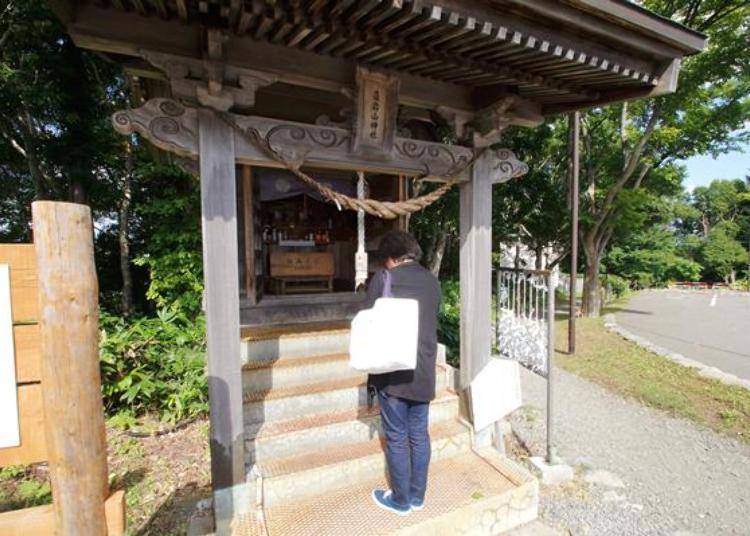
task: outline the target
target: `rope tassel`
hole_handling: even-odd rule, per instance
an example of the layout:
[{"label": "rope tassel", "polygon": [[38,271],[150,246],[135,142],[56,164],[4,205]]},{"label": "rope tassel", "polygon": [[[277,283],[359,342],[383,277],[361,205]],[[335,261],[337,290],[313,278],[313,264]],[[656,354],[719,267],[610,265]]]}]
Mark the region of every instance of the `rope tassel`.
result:
[{"label": "rope tassel", "polygon": [[[368,272],[368,256],[366,252],[365,231],[365,211],[360,208],[357,212],[357,251],[355,255],[355,290],[366,283]],[[365,198],[365,181],[364,172],[360,171],[357,174],[357,199],[362,202]]]}]

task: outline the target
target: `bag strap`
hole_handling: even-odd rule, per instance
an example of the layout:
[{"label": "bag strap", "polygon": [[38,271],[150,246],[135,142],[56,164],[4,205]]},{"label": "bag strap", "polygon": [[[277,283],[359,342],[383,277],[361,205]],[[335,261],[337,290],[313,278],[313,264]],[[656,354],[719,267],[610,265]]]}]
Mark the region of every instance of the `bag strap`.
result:
[{"label": "bag strap", "polygon": [[390,271],[386,269],[383,272],[384,283],[383,290],[381,297],[389,298],[393,297],[392,292],[392,288],[391,275]]}]

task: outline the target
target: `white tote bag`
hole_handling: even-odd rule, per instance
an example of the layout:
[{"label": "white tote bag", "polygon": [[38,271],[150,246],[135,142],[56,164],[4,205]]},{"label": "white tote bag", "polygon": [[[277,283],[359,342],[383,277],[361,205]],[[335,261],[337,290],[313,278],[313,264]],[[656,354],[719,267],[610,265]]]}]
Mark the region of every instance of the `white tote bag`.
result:
[{"label": "white tote bag", "polygon": [[412,370],[416,367],[419,312],[418,300],[391,297],[391,274],[387,269],[384,273],[384,288],[382,297],[377,299],[373,307],[359,312],[352,321],[351,328],[349,353],[350,357],[349,363],[351,368],[373,374],[378,374],[402,370]]}]

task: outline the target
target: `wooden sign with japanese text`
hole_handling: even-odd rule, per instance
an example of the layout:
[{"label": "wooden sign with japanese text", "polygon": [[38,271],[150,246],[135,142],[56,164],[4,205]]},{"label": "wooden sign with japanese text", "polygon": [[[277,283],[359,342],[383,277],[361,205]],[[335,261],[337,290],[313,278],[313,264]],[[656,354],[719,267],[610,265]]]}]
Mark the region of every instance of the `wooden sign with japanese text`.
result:
[{"label": "wooden sign with japanese text", "polygon": [[357,88],[358,92],[356,106],[355,130],[352,140],[352,152],[363,154],[389,154],[393,148],[396,132],[396,126],[398,107],[398,96],[399,80],[395,77],[357,67]]},{"label": "wooden sign with japanese text", "polygon": [[41,389],[39,317],[37,301],[37,268],[34,246],[30,244],[0,244],[0,324],[0,373],[3,377],[0,383],[0,412],[2,416],[0,424],[0,466],[40,462],[47,459],[47,451],[44,433]]}]

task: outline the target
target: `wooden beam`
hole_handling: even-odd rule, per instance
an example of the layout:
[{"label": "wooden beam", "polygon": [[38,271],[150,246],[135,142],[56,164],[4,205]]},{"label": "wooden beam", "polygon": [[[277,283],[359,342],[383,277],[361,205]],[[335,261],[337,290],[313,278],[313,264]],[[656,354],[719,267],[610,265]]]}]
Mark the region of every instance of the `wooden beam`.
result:
[{"label": "wooden beam", "polygon": [[200,154],[200,172],[206,319],[209,387],[211,471],[217,534],[230,534],[233,517],[251,507],[252,499],[241,495],[245,489],[243,406],[240,355],[239,291],[237,217],[234,134],[231,129],[211,110],[201,109],[197,111]]},{"label": "wooden beam", "polygon": [[[90,4],[84,4],[79,8],[76,21],[68,25],[68,30],[77,45],[84,48],[121,55],[141,57],[143,50],[159,51],[201,60],[201,35],[199,26],[179,25],[156,18],[144,18],[134,13],[122,13],[103,9]],[[354,90],[356,62],[347,59],[324,56],[284,46],[231,36],[226,44],[227,56],[227,65],[253,69],[277,76],[279,81],[338,93],[343,89]],[[400,103],[429,108],[447,104],[456,109],[471,110],[471,96],[469,88],[411,75],[400,73]]]},{"label": "wooden beam", "polygon": [[[706,45],[706,36],[647,10],[631,2],[623,2],[615,0],[575,0],[569,5],[553,0],[536,0],[532,2],[521,0],[505,0],[510,3],[520,6],[538,16],[551,16],[563,26],[578,25],[591,32],[604,36],[617,39],[625,45],[640,49],[646,52],[669,51],[670,53],[689,54],[700,51]],[[634,26],[641,35],[639,39],[632,37],[628,39],[626,29]],[[655,43],[663,43],[661,47]]]},{"label": "wooden beam", "polygon": [[245,290],[245,295],[250,305],[255,305],[257,300],[256,287],[255,244],[255,234],[253,202],[253,192],[252,169],[250,166],[242,165],[242,198],[244,233],[244,262],[245,272],[244,276]]},{"label": "wooden beam", "polygon": [[[556,0],[502,0],[504,7],[498,2],[481,2],[461,0],[439,0],[446,10],[454,10],[498,26],[503,26],[538,39],[595,56],[604,57],[621,64],[636,63],[649,63],[646,59],[654,57],[665,58],[684,55],[683,51],[647,36],[637,34],[637,29],[632,26],[627,28],[600,17],[592,17],[578,9],[568,8]],[[629,49],[637,53],[631,54],[621,52]],[[585,34],[597,36],[594,38],[584,38]]]},{"label": "wooden beam", "polygon": [[38,270],[42,356],[42,395],[44,410],[44,423],[57,534],[84,534],[94,536],[106,536],[107,528],[104,504],[108,494],[107,450],[101,388],[98,345],[98,286],[94,260],[93,231],[90,207],[71,203],[37,201],[32,204],[33,227]]},{"label": "wooden beam", "polygon": [[[395,137],[393,152],[386,154],[355,154],[350,151],[351,131],[342,128],[283,121],[269,118],[227,114],[228,118],[244,130],[253,129],[288,161],[309,166],[336,169],[356,169],[364,171],[412,175],[433,175],[432,180],[438,180],[442,176],[450,175],[464,168],[472,157],[471,148]],[[159,148],[187,157],[194,158],[198,156],[199,144],[195,134],[198,128],[198,118],[196,109],[187,107],[168,99],[152,99],[139,108],[118,112],[112,117],[115,129],[124,134],[138,132]],[[236,159],[240,163],[248,165],[260,165],[279,168],[284,166],[269,157],[267,153],[236,131],[234,137]]]},{"label": "wooden beam", "polygon": [[580,110],[612,103],[658,96],[673,93],[677,88],[681,59],[676,59],[668,63],[656,80],[654,86],[645,88],[637,87],[632,89],[611,91],[604,93],[594,101],[574,101],[543,106],[543,115],[548,116]]},{"label": "wooden beam", "polygon": [[471,181],[460,186],[460,284],[461,306],[460,331],[460,379],[462,388],[466,388],[489,360],[491,349],[491,298],[492,294],[491,269],[492,243],[491,239],[492,217],[492,171],[493,161],[491,152],[488,151],[474,162],[471,173]]}]

